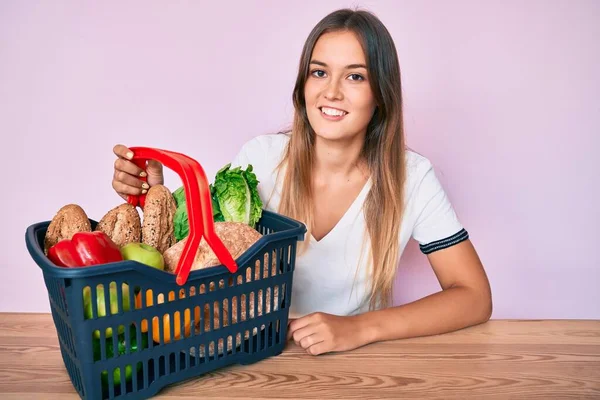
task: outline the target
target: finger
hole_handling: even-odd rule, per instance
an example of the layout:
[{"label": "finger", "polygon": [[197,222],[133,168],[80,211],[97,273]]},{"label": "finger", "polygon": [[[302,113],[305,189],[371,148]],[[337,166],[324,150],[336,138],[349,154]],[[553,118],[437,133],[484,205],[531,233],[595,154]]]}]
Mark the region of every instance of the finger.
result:
[{"label": "finger", "polygon": [[331,350],[328,343],[324,341],[315,344],[306,349],[306,352],[311,355],[315,356],[326,353],[331,351]]},{"label": "finger", "polygon": [[310,323],[308,316],[306,316],[294,320],[289,323],[288,330],[287,340],[291,339],[295,331],[302,328],[306,326]]},{"label": "finger", "polygon": [[153,172],[151,173],[158,174],[162,174],[163,169],[163,165],[159,162],[156,160],[151,160],[153,159],[149,160],[148,159],[147,166],[148,173]]},{"label": "finger", "polygon": [[126,159],[131,159],[133,156],[133,152],[127,147],[121,144],[118,144],[114,146],[113,150],[114,154],[121,158]]},{"label": "finger", "polygon": [[[115,190],[120,191],[119,189],[124,189],[130,194],[143,194],[145,190],[149,189],[149,184],[133,176],[122,171],[116,171],[115,169],[113,180],[113,187]],[[136,193],[130,193],[133,189]]]},{"label": "finger", "polygon": [[287,324],[287,328],[286,341],[289,341],[291,338],[293,333],[290,328],[291,324],[295,319],[289,319]]},{"label": "finger", "polygon": [[148,191],[139,187],[138,187],[127,185],[119,181],[115,180],[113,180],[112,184],[113,188],[121,197],[125,198],[129,195],[139,195],[143,194]]},{"label": "finger", "polygon": [[164,184],[163,165],[159,162],[155,160],[148,160],[146,169],[147,175],[147,180],[149,185],[152,186],[159,184]]},{"label": "finger", "polygon": [[301,344],[302,339],[309,336],[314,334],[318,334],[318,332],[317,325],[311,324],[304,327],[298,329],[293,332],[292,336],[295,343],[300,346]]},{"label": "finger", "polygon": [[143,195],[143,190],[149,190],[149,184],[133,176],[121,171],[115,171],[114,175],[113,182],[121,183],[125,186],[134,188],[140,190]]},{"label": "finger", "polygon": [[135,164],[132,162],[119,158],[115,160],[114,167],[115,171],[123,172],[132,176],[136,176],[143,177],[147,176],[146,172]]},{"label": "finger", "polygon": [[305,336],[299,341],[299,346],[305,349],[307,349],[314,345],[315,345],[324,341],[325,340],[324,336],[319,333],[320,332],[315,332],[315,333]]}]

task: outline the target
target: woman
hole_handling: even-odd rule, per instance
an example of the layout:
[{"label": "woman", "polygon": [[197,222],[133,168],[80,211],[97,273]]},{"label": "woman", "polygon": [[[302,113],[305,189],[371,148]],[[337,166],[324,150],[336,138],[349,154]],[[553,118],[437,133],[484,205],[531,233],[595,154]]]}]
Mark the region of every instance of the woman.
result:
[{"label": "woman", "polygon": [[[344,9],[331,13],[316,25],[305,43],[293,96],[295,114],[291,133],[259,136],[246,143],[233,161],[234,165],[252,164],[260,182],[259,191],[266,208],[302,221],[308,226],[307,240],[301,244],[295,271],[289,329],[289,337],[313,355],[354,349],[372,342],[444,333],[487,321],[492,311],[491,291],[484,269],[466,231],[461,225],[428,160],[405,148],[399,64],[394,43],[384,25],[372,13]],[[410,237],[418,241],[422,252],[426,254],[441,286],[441,291],[406,305],[390,307],[391,291],[400,257]],[[144,193],[150,185],[163,183],[162,165],[151,161],[144,172],[128,160],[129,149],[117,144],[113,188],[122,196]],[[136,177],[147,173],[147,185]]]}]

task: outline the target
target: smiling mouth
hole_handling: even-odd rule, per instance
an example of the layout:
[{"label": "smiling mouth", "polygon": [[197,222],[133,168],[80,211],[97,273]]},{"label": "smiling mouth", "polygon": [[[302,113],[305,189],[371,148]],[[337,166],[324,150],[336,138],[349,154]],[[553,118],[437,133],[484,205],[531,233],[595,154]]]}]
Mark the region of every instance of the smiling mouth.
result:
[{"label": "smiling mouth", "polygon": [[346,112],[341,110],[340,110],[327,107],[320,107],[320,110],[322,114],[333,117],[342,117],[349,113]]}]

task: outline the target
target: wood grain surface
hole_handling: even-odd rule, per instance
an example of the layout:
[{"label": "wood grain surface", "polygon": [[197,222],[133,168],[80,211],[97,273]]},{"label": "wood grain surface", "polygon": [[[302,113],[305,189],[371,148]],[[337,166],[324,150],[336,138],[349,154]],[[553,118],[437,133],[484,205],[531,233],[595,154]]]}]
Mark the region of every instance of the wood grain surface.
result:
[{"label": "wood grain surface", "polygon": [[[410,399],[414,398],[435,399],[600,399],[600,321],[572,320],[511,321],[493,320],[482,325],[443,335],[373,344],[350,352],[313,357],[290,342],[281,355],[252,365],[228,367],[163,389],[155,399],[261,399]],[[49,314],[18,314],[2,313],[0,317],[0,399],[79,399],[64,368],[52,319]]]}]

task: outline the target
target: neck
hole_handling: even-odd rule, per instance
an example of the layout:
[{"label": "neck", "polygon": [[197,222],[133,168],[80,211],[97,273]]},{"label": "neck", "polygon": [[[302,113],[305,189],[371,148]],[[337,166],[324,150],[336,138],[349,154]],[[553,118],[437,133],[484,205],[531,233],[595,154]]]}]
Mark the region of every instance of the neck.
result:
[{"label": "neck", "polygon": [[364,136],[358,136],[346,141],[331,141],[317,136],[315,144],[315,156],[314,171],[317,176],[330,176],[334,175],[347,177],[353,174],[358,170],[362,170],[366,164],[361,157],[361,153],[364,143]]}]

